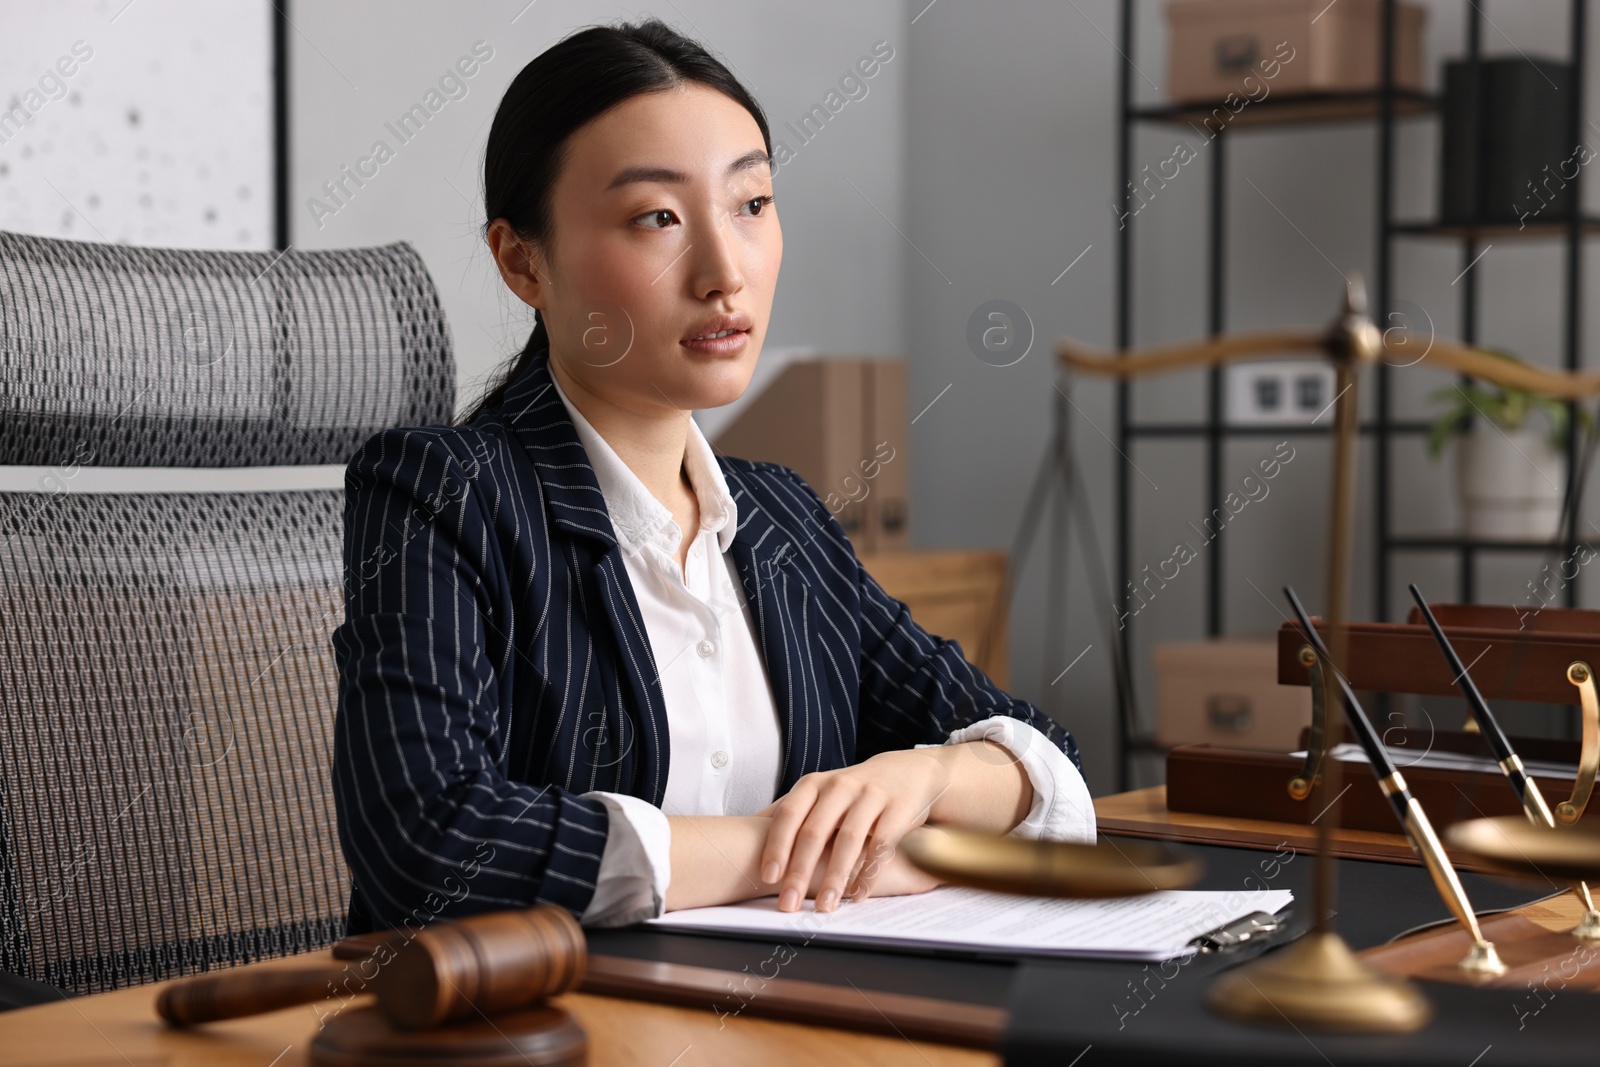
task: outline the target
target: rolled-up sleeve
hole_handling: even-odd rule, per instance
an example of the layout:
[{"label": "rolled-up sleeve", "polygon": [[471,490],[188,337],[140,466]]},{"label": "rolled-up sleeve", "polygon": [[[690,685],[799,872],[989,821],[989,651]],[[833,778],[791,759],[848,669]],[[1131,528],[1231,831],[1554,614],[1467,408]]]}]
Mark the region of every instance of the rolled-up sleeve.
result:
[{"label": "rolled-up sleeve", "polygon": [[598,873],[596,891],[587,910],[579,917],[582,925],[604,927],[621,926],[661,916],[665,910],[665,899],[671,876],[671,826],[664,812],[644,799],[617,793],[596,791],[582,795],[602,800],[610,815],[608,839]]},{"label": "rolled-up sleeve", "polygon": [[1025,818],[1009,832],[1009,836],[1029,839],[1089,843],[1095,841],[1097,824],[1092,799],[1079,768],[1057,747],[1031,724],[1010,716],[995,716],[952,732],[944,744],[956,744],[986,740],[1001,746],[1026,772],[1032,791],[1030,809]]},{"label": "rolled-up sleeve", "polygon": [[510,654],[508,639],[491,620],[510,613],[496,589],[498,566],[474,478],[483,459],[453,430],[391,430],[375,436],[358,451],[346,470],[345,618],[331,638],[339,675],[332,776],[340,842],[355,885],[351,931],[362,913],[373,928],[395,927],[484,911],[552,902],[581,915],[591,902],[608,835],[608,809],[600,799],[509,779],[502,763],[509,724],[495,663]]}]

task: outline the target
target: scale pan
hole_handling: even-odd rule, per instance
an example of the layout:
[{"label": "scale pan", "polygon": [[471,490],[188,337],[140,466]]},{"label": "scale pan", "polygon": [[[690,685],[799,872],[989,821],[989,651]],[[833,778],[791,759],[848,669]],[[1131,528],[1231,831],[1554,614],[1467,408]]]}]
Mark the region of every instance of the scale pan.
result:
[{"label": "scale pan", "polygon": [[1600,829],[1586,823],[1574,827],[1553,829],[1534,825],[1521,815],[1469,820],[1447,828],[1445,836],[1451,847],[1469,854],[1491,866],[1501,873],[1542,880],[1600,880]]},{"label": "scale pan", "polygon": [[1205,865],[1196,855],[1156,841],[1127,841],[1086,844],[1029,840],[965,829],[923,826],[906,835],[900,847],[915,866],[957,884],[999,892],[1033,896],[1071,898],[1115,898],[1190,887],[1201,877]]}]

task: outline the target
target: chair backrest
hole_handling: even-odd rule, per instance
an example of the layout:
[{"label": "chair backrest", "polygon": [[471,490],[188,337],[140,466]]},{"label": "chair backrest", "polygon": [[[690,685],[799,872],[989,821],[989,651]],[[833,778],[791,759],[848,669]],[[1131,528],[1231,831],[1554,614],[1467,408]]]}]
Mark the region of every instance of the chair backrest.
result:
[{"label": "chair backrest", "polygon": [[229,253],[137,249],[0,234],[0,969],[82,994],[325,946],[343,935],[349,882],[338,844],[329,777],[337,676],[328,639],[342,617],[342,466],[365,439],[383,427],[448,422],[454,409],[454,362],[438,297],[423,264],[409,245],[333,252]]}]

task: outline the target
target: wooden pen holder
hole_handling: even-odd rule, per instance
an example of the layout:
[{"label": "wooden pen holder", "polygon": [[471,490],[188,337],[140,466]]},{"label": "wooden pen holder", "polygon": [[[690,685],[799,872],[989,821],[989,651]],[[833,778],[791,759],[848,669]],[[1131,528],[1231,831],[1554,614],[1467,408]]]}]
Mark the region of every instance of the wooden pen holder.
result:
[{"label": "wooden pen holder", "polygon": [[[1600,807],[1588,806],[1600,760],[1600,704],[1591,667],[1600,665],[1600,612],[1557,608],[1525,611],[1512,606],[1440,604],[1432,608],[1485,698],[1578,705],[1583,722],[1580,741],[1520,738],[1514,744],[1523,760],[1570,765],[1571,776],[1546,779],[1558,821],[1565,824],[1600,816]],[[1296,799],[1289,782],[1308,773],[1314,759],[1194,744],[1174,749],[1167,758],[1168,810],[1306,824],[1320,816],[1307,799]],[[1475,732],[1390,728],[1384,731],[1385,743],[1405,753],[1451,752],[1488,758],[1483,770],[1424,766],[1397,754],[1396,762],[1413,792],[1439,829],[1466,818],[1520,814],[1523,808],[1494,763],[1488,744]],[[1416,609],[1405,623],[1352,623],[1348,628],[1346,679],[1354,690],[1455,696],[1457,681]],[[1401,827],[1368,767],[1344,762],[1342,780],[1349,786],[1339,801],[1342,828],[1397,833]],[[1312,685],[1312,670],[1303,654],[1307,639],[1296,624],[1286,623],[1278,632],[1278,682],[1291,685]],[[1317,727],[1302,733],[1301,749],[1314,751]]]}]

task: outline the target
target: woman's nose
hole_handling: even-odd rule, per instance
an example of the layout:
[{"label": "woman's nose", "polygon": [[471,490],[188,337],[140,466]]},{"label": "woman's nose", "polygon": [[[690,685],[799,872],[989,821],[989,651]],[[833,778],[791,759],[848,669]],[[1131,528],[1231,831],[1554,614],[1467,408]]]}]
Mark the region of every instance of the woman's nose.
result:
[{"label": "woman's nose", "polygon": [[693,284],[696,297],[703,299],[716,292],[735,293],[744,287],[742,260],[743,243],[735,230],[732,219],[723,211],[713,211],[710,222],[690,253],[694,260]]}]

